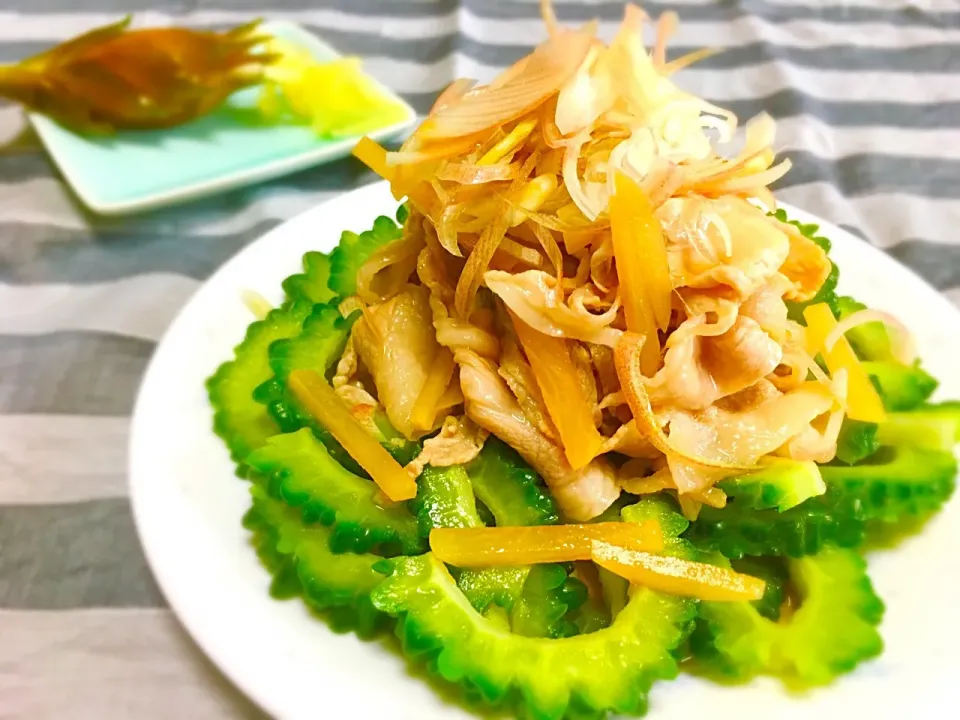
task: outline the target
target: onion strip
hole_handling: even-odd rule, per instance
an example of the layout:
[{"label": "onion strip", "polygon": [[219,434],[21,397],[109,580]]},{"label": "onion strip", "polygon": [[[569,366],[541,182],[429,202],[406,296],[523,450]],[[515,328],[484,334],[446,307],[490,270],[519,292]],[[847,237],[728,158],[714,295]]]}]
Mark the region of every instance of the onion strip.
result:
[{"label": "onion strip", "polygon": [[372,289],[373,281],[378,274],[391,266],[398,265],[406,261],[413,260],[414,264],[409,271],[415,267],[416,259],[423,246],[423,239],[418,235],[412,234],[388,244],[375,250],[357,272],[357,294],[365,303],[374,304],[381,302],[383,298]]},{"label": "onion strip", "polygon": [[516,65],[523,64],[518,73],[515,65],[504,72],[513,75],[508,82],[498,86],[493,85],[474,88],[455,103],[442,108],[422,123],[415,136],[425,140],[468,136],[511,121],[534,108],[559,89],[577,70],[593,43],[593,37],[585,32],[577,32],[561,29]]},{"label": "onion strip", "polygon": [[470,90],[475,86],[477,81],[469,78],[458,78],[451,83],[437,98],[434,104],[429,111],[428,116],[433,115],[448,106],[458,101]]},{"label": "onion strip", "polygon": [[501,201],[497,203],[497,210],[494,215],[494,221],[486,227],[476,245],[470,254],[458,280],[455,291],[454,308],[460,317],[468,317],[472,309],[474,299],[483,279],[483,274],[487,269],[507,230],[507,212],[506,204]]},{"label": "onion strip", "polygon": [[452,182],[464,185],[471,185],[502,181],[509,181],[515,179],[519,173],[519,168],[516,164],[502,165],[489,165],[461,163],[445,163],[437,173],[437,180]]},{"label": "onion strip", "polygon": [[665,63],[662,67],[662,71],[664,75],[670,75],[695,63],[717,54],[720,50],[717,48],[702,48]]},{"label": "onion strip", "polygon": [[555,237],[550,230],[538,224],[534,223],[533,228],[534,233],[546,256],[554,268],[555,274],[555,278],[562,288],[563,276],[563,256]]},{"label": "onion strip", "polygon": [[824,341],[824,349],[830,352],[841,337],[857,326],[869,323],[878,322],[895,331],[895,338],[891,337],[891,353],[896,360],[905,365],[911,365],[915,362],[917,354],[913,336],[907,327],[896,318],[885,312],[873,309],[866,309],[855,312],[840,320],[827,336]]}]

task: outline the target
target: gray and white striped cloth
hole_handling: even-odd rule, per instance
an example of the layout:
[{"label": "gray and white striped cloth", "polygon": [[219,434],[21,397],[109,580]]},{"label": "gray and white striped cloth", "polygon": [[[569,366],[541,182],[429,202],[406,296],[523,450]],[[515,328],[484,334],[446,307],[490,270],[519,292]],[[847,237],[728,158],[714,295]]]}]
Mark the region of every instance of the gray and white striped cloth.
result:
[{"label": "gray and white striped cloth", "polygon": [[[151,577],[135,537],[125,485],[126,440],[132,403],[142,372],[163,330],[192,293],[222,262],[276,224],[327,198],[375,179],[355,162],[345,161],[182,207],[126,219],[103,220],[84,212],[31,136],[18,136],[19,112],[0,108],[0,135],[13,139],[0,155],[0,718],[223,718],[257,713],[200,655],[174,620]],[[652,0],[643,5],[653,15],[676,9],[682,21],[673,52],[720,45],[730,49],[680,74],[680,84],[746,118],[766,109],[780,122],[777,144],[795,163],[778,196],[828,218],[886,250],[960,302],[960,2],[956,0]],[[12,61],[129,12],[142,24],[230,25],[261,16],[299,21],[340,50],[364,57],[368,70],[424,111],[445,84],[458,75],[487,79],[544,35],[535,0],[275,0],[270,7],[252,0],[0,0],[0,62]],[[621,2],[557,0],[559,18],[575,22],[599,16],[603,35],[609,38],[622,11]]]}]

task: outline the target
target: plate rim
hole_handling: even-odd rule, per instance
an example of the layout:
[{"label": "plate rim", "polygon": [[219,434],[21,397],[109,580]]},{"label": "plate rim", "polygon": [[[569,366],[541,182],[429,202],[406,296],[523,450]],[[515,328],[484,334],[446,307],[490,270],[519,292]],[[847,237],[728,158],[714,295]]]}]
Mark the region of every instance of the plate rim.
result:
[{"label": "plate rim", "polygon": [[[173,578],[175,568],[165,560],[161,560],[163,543],[161,539],[147,532],[144,518],[147,511],[137,484],[135,469],[136,461],[135,452],[145,389],[158,364],[164,344],[191,310],[199,294],[216,280],[232,273],[234,267],[243,264],[245,256],[274,236],[288,233],[291,225],[306,224],[313,215],[322,216],[325,209],[351,197],[357,200],[367,195],[372,198],[382,194],[387,182],[379,181],[357,188],[324,201],[299,213],[268,231],[240,250],[218,268],[193,294],[164,332],[144,373],[131,414],[128,448],[128,488],[136,533],[151,571],[177,620],[204,654],[241,693],[272,716],[283,716],[280,708],[258,676],[246,675],[235,662],[218,648],[214,633],[208,633],[200,618],[186,608],[185,593]],[[870,263],[879,263],[896,272],[909,274],[939,300],[937,313],[945,313],[956,327],[960,329],[960,309],[911,269],[903,265],[879,248],[863,240],[839,225],[785,202],[778,202],[778,208],[786,209],[792,220],[828,226],[823,235],[832,238],[845,236],[844,242],[855,241],[870,257]],[[386,207],[381,210],[379,214],[388,214]],[[212,435],[212,414],[210,424]]]}]

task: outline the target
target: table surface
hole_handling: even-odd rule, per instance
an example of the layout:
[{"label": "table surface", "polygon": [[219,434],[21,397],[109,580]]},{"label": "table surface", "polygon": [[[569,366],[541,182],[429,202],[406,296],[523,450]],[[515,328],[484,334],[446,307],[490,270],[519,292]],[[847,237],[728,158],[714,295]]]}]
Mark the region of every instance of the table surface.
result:
[{"label": "table surface", "polygon": [[[217,718],[257,716],[256,710],[203,658],[178,625],[152,579],[135,536],[127,494],[125,463],[129,416],[142,372],[165,327],[201,283],[225,260],[269,229],[306,208],[375,179],[352,159],[175,209],[124,219],[100,219],[83,211],[28,133],[12,139],[0,154],[0,718]],[[681,86],[735,111],[742,120],[765,110],[779,120],[776,146],[792,159],[795,168],[777,190],[779,198],[821,215],[890,253],[960,302],[960,5],[956,0],[723,0],[660,0],[644,4],[650,15],[677,9],[683,22],[673,46],[679,51],[713,44],[730,48],[680,75]],[[224,25],[260,16],[298,20],[343,52],[363,56],[367,69],[424,112],[445,84],[458,75],[487,79],[544,35],[535,0],[278,0],[268,5],[254,0],[86,0],[83,12],[70,0],[0,0],[0,62],[11,62],[130,11],[141,24]],[[557,0],[558,16],[574,22],[600,16],[602,34],[609,38],[622,9],[619,2]],[[15,108],[0,107],[0,136],[16,136],[21,120]]]}]

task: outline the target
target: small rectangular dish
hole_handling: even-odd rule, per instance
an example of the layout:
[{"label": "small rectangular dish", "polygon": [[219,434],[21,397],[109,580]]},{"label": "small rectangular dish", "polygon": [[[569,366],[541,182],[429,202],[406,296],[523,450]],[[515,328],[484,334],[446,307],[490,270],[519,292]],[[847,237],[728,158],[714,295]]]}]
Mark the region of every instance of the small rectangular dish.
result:
[{"label": "small rectangular dish", "polygon": [[[29,119],[52,159],[81,201],[99,215],[119,215],[143,211],[191,200],[281,176],[349,155],[358,137],[323,139],[307,124],[255,124],[249,117],[259,88],[249,88],[233,94],[226,103],[211,114],[184,125],[157,131],[123,132],[107,137],[86,136],[74,133],[45,116],[29,112]],[[317,60],[328,61],[341,57],[334,49],[298,24],[280,21],[263,23],[263,31],[308,50]],[[403,105],[407,114],[401,121],[388,120],[386,124],[368,134],[377,140],[400,134],[414,123],[416,111],[390,91],[380,86],[386,96]]]}]

